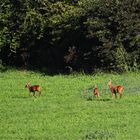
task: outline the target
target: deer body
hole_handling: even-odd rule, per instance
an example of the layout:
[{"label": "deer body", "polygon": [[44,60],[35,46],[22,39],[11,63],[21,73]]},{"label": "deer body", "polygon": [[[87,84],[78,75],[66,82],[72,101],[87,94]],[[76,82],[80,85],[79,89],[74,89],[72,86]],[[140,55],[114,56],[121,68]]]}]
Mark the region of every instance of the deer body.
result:
[{"label": "deer body", "polygon": [[116,86],[113,86],[111,81],[110,79],[108,83],[111,93],[112,91],[112,98],[115,94],[116,99],[117,97],[117,92],[119,95],[121,99],[122,96],[123,88],[124,87],[120,85]]},{"label": "deer body", "polygon": [[99,97],[100,95],[99,91],[97,86],[96,85],[93,91],[93,95],[96,97]]},{"label": "deer body", "polygon": [[35,95],[36,90],[39,94],[40,97],[41,93],[41,89],[40,85],[32,85],[32,86],[28,83],[26,83],[25,87],[29,89],[29,95],[32,96],[32,94],[31,94],[32,92],[35,97]]}]

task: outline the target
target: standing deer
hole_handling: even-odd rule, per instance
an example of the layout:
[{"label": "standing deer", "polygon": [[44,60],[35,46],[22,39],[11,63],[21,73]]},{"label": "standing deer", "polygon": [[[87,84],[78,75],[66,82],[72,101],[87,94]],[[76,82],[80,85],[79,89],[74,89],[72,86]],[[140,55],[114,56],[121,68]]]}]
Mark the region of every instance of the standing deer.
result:
[{"label": "standing deer", "polygon": [[41,93],[41,89],[40,85],[33,85],[31,86],[29,82],[27,84],[26,82],[25,88],[28,88],[29,90],[29,95],[32,96],[31,92],[33,92],[33,96],[35,96],[35,94],[36,90],[39,94],[40,97]]},{"label": "standing deer", "polygon": [[121,99],[122,96],[123,86],[119,85],[115,86],[113,86],[111,80],[109,80],[108,85],[112,94],[112,96],[113,98],[115,94],[115,98],[117,98],[117,93],[118,93]]},{"label": "standing deer", "polygon": [[96,97],[100,97],[100,93],[97,86],[95,86],[95,88],[93,90],[93,95]]}]

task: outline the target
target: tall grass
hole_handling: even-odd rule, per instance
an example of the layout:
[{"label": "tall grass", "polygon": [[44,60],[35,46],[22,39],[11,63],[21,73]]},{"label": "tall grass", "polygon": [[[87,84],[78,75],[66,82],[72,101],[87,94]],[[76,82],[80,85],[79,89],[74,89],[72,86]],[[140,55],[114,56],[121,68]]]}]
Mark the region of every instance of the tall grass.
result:
[{"label": "tall grass", "polygon": [[[116,74],[104,74],[104,73],[93,75],[76,74],[67,76],[68,75],[63,75],[49,76],[29,71],[12,70],[0,73],[0,84],[1,88],[0,95],[0,140],[12,140],[10,139],[18,140],[22,139],[39,140],[89,140],[93,139],[102,140],[136,140],[140,139],[140,132],[139,134],[140,126],[140,84],[140,73],[128,73],[120,75]],[[107,85],[108,79],[112,79],[114,85],[120,84],[124,87],[124,91],[122,99],[112,99],[111,94]],[[40,84],[42,89],[43,96],[35,98],[33,97],[29,97],[29,93],[27,89],[24,88],[25,84],[28,80],[32,84]],[[92,95],[92,89],[94,85],[98,85],[101,95],[100,99],[95,99]]]}]

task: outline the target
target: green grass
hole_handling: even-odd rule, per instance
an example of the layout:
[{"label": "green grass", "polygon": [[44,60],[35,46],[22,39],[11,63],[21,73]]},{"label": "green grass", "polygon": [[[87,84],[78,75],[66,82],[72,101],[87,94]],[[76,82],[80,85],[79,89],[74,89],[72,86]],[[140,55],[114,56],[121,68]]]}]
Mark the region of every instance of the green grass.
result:
[{"label": "green grass", "polygon": [[[42,74],[33,72],[25,71],[14,70],[10,70],[6,72],[0,73],[0,140],[18,140],[22,139],[29,140],[139,140],[140,138],[140,73],[128,73],[120,75],[116,74],[104,74],[88,75],[80,74],[65,76],[67,75],[46,76]],[[108,79],[112,79],[113,85],[120,84],[124,86],[124,91],[122,99],[112,99],[110,91],[107,85]],[[24,88],[27,81],[30,81],[31,84],[40,84],[42,88],[42,92],[44,96],[35,98],[33,97],[29,97],[29,93],[27,89]],[[101,93],[100,99],[92,98],[92,87],[97,84]]]}]

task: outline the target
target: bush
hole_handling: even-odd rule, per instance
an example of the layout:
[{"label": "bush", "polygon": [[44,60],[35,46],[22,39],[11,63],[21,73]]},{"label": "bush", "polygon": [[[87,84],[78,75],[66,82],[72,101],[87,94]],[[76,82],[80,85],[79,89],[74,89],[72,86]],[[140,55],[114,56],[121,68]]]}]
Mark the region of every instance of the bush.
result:
[{"label": "bush", "polygon": [[[80,0],[72,2],[70,1],[53,1],[49,0],[33,1],[32,0],[26,1],[19,1],[2,0],[0,3],[1,7],[0,18],[0,45],[1,51],[0,53],[3,63],[20,66],[38,68],[46,68],[51,70],[49,71],[64,71],[67,66],[77,71],[81,70],[87,72],[91,72],[96,69],[122,71],[126,71],[139,68],[140,62],[140,37],[139,33],[140,25],[139,23],[140,19],[139,12],[140,14],[140,4],[139,0],[109,0],[111,1],[105,0]],[[69,50],[74,47],[75,49],[74,55],[70,56]],[[66,57],[70,59],[70,61],[65,61]]]}]

